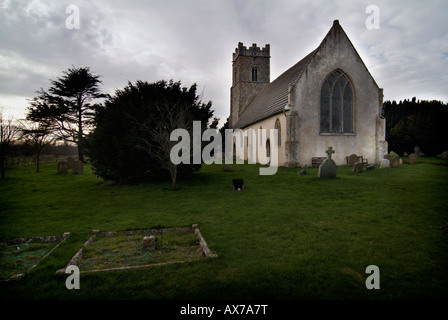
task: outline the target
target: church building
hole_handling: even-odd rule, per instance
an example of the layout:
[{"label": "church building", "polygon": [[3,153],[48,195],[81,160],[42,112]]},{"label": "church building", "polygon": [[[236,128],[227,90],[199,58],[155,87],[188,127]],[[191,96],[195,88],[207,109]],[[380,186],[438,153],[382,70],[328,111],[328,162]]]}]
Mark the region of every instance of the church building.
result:
[{"label": "church building", "polygon": [[[254,44],[249,48],[240,43],[233,54],[233,74],[231,92],[231,111],[229,122],[231,128],[244,130],[253,129],[267,129],[266,147],[269,154],[270,138],[270,129],[278,129],[278,165],[283,166],[311,166],[313,158],[326,157],[325,151],[331,147],[335,152],[332,157],[337,165],[346,165],[346,157],[355,154],[362,157],[370,164],[378,164],[387,152],[387,143],[385,139],[385,120],[381,113],[383,102],[383,93],[369,72],[355,48],[337,20],[317,48],[274,80],[270,82],[270,45],[261,48]],[[245,150],[252,146],[245,145]]]}]

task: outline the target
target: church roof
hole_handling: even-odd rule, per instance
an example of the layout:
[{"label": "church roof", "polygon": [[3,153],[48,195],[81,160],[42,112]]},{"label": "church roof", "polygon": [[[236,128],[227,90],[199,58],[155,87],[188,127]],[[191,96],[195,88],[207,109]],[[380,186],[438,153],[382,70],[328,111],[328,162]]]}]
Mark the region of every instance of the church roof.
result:
[{"label": "church roof", "polygon": [[290,68],[261,90],[248,104],[240,115],[235,127],[238,128],[242,128],[271,116],[282,111],[288,102],[289,86],[294,84],[306,68],[311,61],[318,48]]}]

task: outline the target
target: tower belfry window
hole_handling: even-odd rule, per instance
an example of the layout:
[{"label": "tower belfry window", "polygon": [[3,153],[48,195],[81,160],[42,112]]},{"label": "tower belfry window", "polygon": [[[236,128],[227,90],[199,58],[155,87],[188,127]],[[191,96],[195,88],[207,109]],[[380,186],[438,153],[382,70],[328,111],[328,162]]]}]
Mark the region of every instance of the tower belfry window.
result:
[{"label": "tower belfry window", "polygon": [[257,69],[258,68],[254,67],[252,69],[252,81],[256,82],[257,80],[258,82],[258,74]]}]

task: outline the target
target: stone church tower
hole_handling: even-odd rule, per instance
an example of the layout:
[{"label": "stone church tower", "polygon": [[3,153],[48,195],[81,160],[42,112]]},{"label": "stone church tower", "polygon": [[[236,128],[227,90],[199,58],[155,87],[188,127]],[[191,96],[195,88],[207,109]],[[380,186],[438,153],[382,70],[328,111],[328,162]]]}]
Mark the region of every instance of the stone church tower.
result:
[{"label": "stone church tower", "polygon": [[238,120],[240,115],[251,100],[254,97],[267,85],[270,83],[270,46],[268,43],[263,49],[254,44],[250,48],[245,47],[241,41],[233,54],[233,72],[231,92],[231,112],[230,125],[231,129]]}]

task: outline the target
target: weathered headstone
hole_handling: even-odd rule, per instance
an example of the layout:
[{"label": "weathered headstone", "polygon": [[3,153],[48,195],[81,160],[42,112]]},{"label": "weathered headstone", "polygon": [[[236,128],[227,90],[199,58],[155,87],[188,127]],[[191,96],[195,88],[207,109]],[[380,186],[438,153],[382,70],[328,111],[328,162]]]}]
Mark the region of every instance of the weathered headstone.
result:
[{"label": "weathered headstone", "polygon": [[422,156],[421,155],[421,152],[419,146],[415,146],[414,149],[414,154],[418,157]]},{"label": "weathered headstone", "polygon": [[68,167],[69,169],[73,169],[74,168],[75,160],[73,157],[68,157],[67,160]]},{"label": "weathered headstone", "polygon": [[232,171],[232,166],[231,166],[227,164],[226,163],[223,167],[223,171],[229,171],[227,172]]},{"label": "weathered headstone", "polygon": [[375,166],[373,165],[368,165],[366,169],[366,171],[371,171],[375,169]]},{"label": "weathered headstone", "polygon": [[392,161],[393,156],[389,154],[385,154],[383,157],[384,159],[388,159],[391,163]]},{"label": "weathered headstone", "polygon": [[151,251],[155,250],[155,246],[156,238],[155,236],[145,236],[143,239],[143,250],[150,251]]},{"label": "weathered headstone", "polygon": [[361,162],[356,162],[353,166],[353,170],[351,170],[355,173],[361,173],[363,169],[363,163]]},{"label": "weathered headstone", "polygon": [[74,162],[73,169],[73,174],[83,174],[84,172],[84,165],[82,161],[78,160]]},{"label": "weathered headstone", "polygon": [[399,168],[400,164],[400,162],[401,158],[398,156],[396,156],[392,158],[391,165],[392,168]]},{"label": "weathered headstone", "polygon": [[331,146],[326,152],[328,156],[326,160],[325,159],[319,167],[318,174],[319,179],[320,178],[335,178],[337,173],[337,167],[335,162],[331,159],[331,155],[336,152],[334,151]]},{"label": "weathered headstone", "polygon": [[408,160],[409,160],[409,164],[413,164],[417,163],[418,159],[418,155],[414,153],[412,153],[411,155],[410,153]]},{"label": "weathered headstone", "polygon": [[352,154],[348,157],[348,161],[347,165],[349,166],[353,166],[355,163],[359,162],[359,158],[356,154]]},{"label": "weathered headstone", "polygon": [[444,151],[442,154],[442,159],[444,160],[448,160],[448,151]]},{"label": "weathered headstone", "polygon": [[308,174],[308,170],[307,172],[308,167],[306,164],[298,174],[300,175],[304,175]]},{"label": "weathered headstone", "polygon": [[68,172],[68,165],[67,161],[61,161],[59,162],[58,163],[58,174],[67,174]]},{"label": "weathered headstone", "polygon": [[390,160],[386,159],[382,159],[381,163],[380,164],[380,169],[389,168],[390,166]]}]

